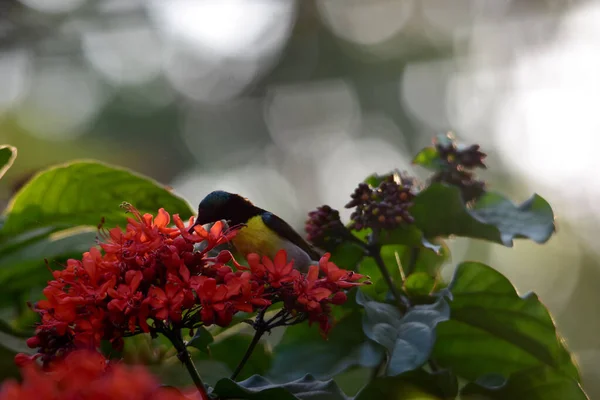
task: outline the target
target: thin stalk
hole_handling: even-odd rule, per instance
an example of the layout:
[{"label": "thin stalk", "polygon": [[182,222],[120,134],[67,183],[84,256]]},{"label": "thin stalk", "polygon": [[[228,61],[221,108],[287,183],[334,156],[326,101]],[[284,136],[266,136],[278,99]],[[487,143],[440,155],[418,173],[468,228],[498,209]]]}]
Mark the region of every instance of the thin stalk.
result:
[{"label": "thin stalk", "polygon": [[185,345],[181,334],[181,330],[177,328],[171,331],[166,328],[160,330],[173,344],[177,352],[177,355],[180,361],[184,364],[194,383],[202,399],[209,399],[207,391],[198,371],[195,366]]},{"label": "thin stalk", "polygon": [[407,305],[404,300],[402,295],[394,283],[390,274],[381,256],[380,247],[376,246],[370,250],[370,256],[373,257],[383,276],[394,297],[399,308],[403,312],[405,312],[407,308]]},{"label": "thin stalk", "polygon": [[263,329],[257,329],[253,338],[251,342],[242,359],[229,379],[235,380],[243,368],[250,357],[254,349],[260,340],[262,336],[265,332]]}]

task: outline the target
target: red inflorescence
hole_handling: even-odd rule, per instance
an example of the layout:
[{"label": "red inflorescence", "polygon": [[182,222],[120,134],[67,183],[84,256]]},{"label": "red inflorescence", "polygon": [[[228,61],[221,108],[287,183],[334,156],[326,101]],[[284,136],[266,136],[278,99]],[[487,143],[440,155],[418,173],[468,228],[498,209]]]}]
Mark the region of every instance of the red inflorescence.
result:
[{"label": "red inflorescence", "polygon": [[[236,234],[236,230],[225,230],[222,222],[216,222],[208,232],[200,225],[194,226],[192,232],[187,232],[193,225],[193,218],[185,225],[178,215],[173,216],[175,227],[169,227],[171,218],[164,209],[160,209],[156,218],[149,214],[141,215],[135,208],[128,206],[135,218],[129,218],[125,231],[115,228],[103,233],[103,240],[99,248],[92,248],[79,260],[69,259],[64,269],[53,272],[54,280],[50,281],[43,292],[46,298],[35,304],[32,308],[42,316],[35,335],[27,341],[29,347],[39,349],[34,356],[18,355],[17,364],[40,358],[45,365],[63,357],[73,350],[81,348],[97,349],[102,340],[110,341],[116,350],[123,346],[123,338],[144,332],[149,332],[158,325],[167,327],[194,328],[200,325],[228,326],[236,312],[252,312],[281,300],[290,311],[304,313],[311,322],[318,322],[324,333],[330,328],[330,304],[341,304],[346,298],[342,290],[358,284],[362,276],[339,268],[329,261],[329,255],[324,256],[319,265],[324,277],[319,278],[319,267],[314,265],[306,275],[300,273],[287,263],[285,251],[281,250],[273,260],[253,254],[248,255],[249,268],[239,265],[229,251],[222,251],[215,257],[208,253],[216,247],[227,242]],[[228,267],[227,262],[232,262],[236,268]]]},{"label": "red inflorescence", "polygon": [[128,367],[122,364],[109,364],[100,353],[87,350],[79,350],[70,353],[61,361],[53,364],[51,368],[44,370],[34,363],[26,363],[22,368],[23,381],[19,383],[12,381],[5,382],[0,389],[0,400],[28,400],[32,399],[49,400],[115,400],[119,399],[144,400],[182,400],[187,398],[180,392],[175,390],[160,387],[159,382],[144,369],[140,366]]},{"label": "red inflorescence", "polygon": [[287,263],[287,255],[285,250],[280,250],[272,260],[265,256],[261,257],[256,254],[250,254],[247,258],[250,270],[257,281],[265,286],[272,288],[272,301],[283,301],[285,308],[292,314],[305,314],[310,323],[317,322],[323,334],[327,333],[331,327],[330,304],[340,305],[346,301],[345,290],[355,286],[371,283],[363,280],[364,276],[350,271],[338,268],[335,264],[329,261],[330,253],[325,254],[320,260],[319,265],[310,266],[307,274],[303,274],[293,268],[293,261]]}]

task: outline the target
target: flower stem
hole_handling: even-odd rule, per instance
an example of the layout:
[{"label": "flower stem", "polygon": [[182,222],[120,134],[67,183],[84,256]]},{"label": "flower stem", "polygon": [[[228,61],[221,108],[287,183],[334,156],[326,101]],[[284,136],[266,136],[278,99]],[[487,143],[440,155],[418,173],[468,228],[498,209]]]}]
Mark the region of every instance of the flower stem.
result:
[{"label": "flower stem", "polygon": [[370,235],[368,244],[366,248],[368,255],[374,259],[394,297],[399,309],[403,314],[409,308],[409,304],[407,303],[395,284],[381,256],[381,245],[379,241],[379,231],[375,230]]},{"label": "flower stem", "polygon": [[200,399],[209,399],[209,397],[204,384],[198,372],[184,343],[180,328],[176,328],[172,330],[164,328],[160,330],[172,343],[176,349],[179,360],[184,364],[194,383],[200,395]]},{"label": "flower stem", "polygon": [[242,359],[229,379],[236,381],[235,380],[243,368],[250,357],[254,349],[260,340],[262,336],[265,332],[263,329],[257,329],[253,338],[251,342]]},{"label": "flower stem", "polygon": [[394,283],[390,274],[381,256],[379,245],[370,251],[370,256],[373,257],[382,274],[383,277],[391,291],[394,297],[399,308],[402,312],[406,311],[408,306],[405,302],[404,298]]}]

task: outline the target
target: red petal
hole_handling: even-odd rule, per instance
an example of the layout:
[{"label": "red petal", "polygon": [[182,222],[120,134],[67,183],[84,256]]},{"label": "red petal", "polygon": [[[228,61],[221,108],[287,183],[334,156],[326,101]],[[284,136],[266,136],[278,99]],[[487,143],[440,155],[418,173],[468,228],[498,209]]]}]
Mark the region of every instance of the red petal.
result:
[{"label": "red petal", "polygon": [[169,225],[170,221],[170,215],[166,212],[164,208],[160,208],[158,211],[158,214],[154,220],[154,226],[159,227],[165,227]]},{"label": "red petal", "polygon": [[285,267],[287,263],[287,254],[285,249],[280,249],[276,254],[274,258],[274,262],[275,266],[277,269],[281,269]]},{"label": "red petal", "polygon": [[317,280],[318,278],[319,271],[319,267],[315,265],[311,265],[307,274],[307,279],[309,282],[313,282]]},{"label": "red petal", "polygon": [[267,269],[270,274],[276,274],[276,270],[274,265],[271,259],[266,256],[263,256],[262,259],[262,265]]},{"label": "red petal", "polygon": [[330,296],[332,293],[331,291],[325,288],[316,288],[310,291],[310,296],[314,298],[316,301],[320,301]]},{"label": "red petal", "polygon": [[214,240],[220,237],[222,233],[223,224],[220,220],[216,222],[215,222],[211,228],[210,227],[209,236],[212,240]]}]

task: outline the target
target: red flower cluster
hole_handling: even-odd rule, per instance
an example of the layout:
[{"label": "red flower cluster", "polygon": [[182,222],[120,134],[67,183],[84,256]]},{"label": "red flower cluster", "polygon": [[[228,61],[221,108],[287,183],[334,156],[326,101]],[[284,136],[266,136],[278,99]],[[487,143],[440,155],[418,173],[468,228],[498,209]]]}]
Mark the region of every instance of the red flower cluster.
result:
[{"label": "red flower cluster", "polygon": [[247,258],[250,270],[257,281],[270,288],[272,294],[271,301],[283,301],[285,309],[291,314],[305,314],[310,323],[318,322],[322,333],[326,334],[331,327],[331,304],[339,305],[345,302],[347,298],[343,290],[356,286],[371,283],[367,282],[359,282],[364,276],[350,271],[338,268],[335,264],[329,261],[330,253],[325,254],[320,260],[318,265],[310,266],[308,273],[303,274],[293,268],[293,260],[288,264],[286,250],[280,250],[272,260],[265,256],[261,257],[256,254],[250,254]]},{"label": "red flower cluster", "polygon": [[108,364],[102,355],[96,352],[84,350],[71,352],[62,362],[55,363],[49,370],[44,371],[34,363],[27,363],[22,369],[23,382],[20,384],[14,381],[5,382],[0,389],[0,400],[28,400],[32,399],[47,400],[110,400],[114,399],[147,400],[181,400],[186,398],[179,391],[159,387],[158,381],[140,366],[134,367],[127,367],[121,364]]},{"label": "red flower cluster", "polygon": [[[124,337],[168,327],[193,329],[201,325],[228,326],[236,312],[252,312],[268,306],[276,301],[283,301],[288,309],[306,314],[310,321],[318,321],[324,332],[329,328],[329,304],[341,304],[346,298],[342,290],[357,285],[362,276],[338,268],[324,257],[319,266],[325,277],[318,278],[319,267],[313,266],[307,275],[302,275],[286,262],[285,250],[278,253],[273,262],[264,256],[260,263],[258,254],[248,256],[250,268],[239,265],[229,251],[223,251],[213,258],[209,253],[215,247],[227,242],[236,234],[235,230],[224,230],[221,222],[215,223],[209,232],[199,225],[194,226],[192,217],[186,227],[177,214],[173,216],[175,227],[169,227],[171,217],[164,209],[160,209],[156,218],[149,214],[141,215],[134,207],[128,206],[135,218],[129,218],[125,231],[115,228],[103,233],[102,251],[94,247],[84,254],[81,260],[69,260],[63,270],[53,272],[54,278],[43,291],[46,298],[32,307],[42,317],[35,336],[28,340],[28,346],[38,349],[38,353],[30,358],[40,358],[46,364],[77,348],[97,349],[102,340],[110,341],[115,349],[122,347]],[[232,261],[236,270],[225,264]],[[26,361],[22,354],[18,360]]]}]

